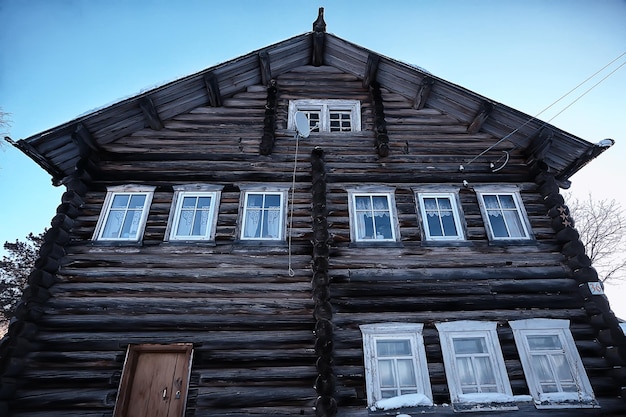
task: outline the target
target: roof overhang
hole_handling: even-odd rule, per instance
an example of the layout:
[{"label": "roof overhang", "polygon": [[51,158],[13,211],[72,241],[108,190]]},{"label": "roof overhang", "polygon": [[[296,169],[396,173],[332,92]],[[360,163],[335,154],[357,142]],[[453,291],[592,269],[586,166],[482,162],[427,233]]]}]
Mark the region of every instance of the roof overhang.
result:
[{"label": "roof overhang", "polygon": [[[146,127],[159,129],[159,122],[204,105],[219,105],[220,97],[229,97],[252,85],[265,84],[272,78],[298,67],[311,64],[315,57],[315,38],[319,38],[319,32],[309,32],[280,42],[210,68],[154,88],[89,113],[61,125],[16,142],[10,141],[49,173],[56,185],[73,172],[85,149],[98,151],[100,147]],[[470,129],[477,125],[483,131],[503,140],[509,141],[514,147],[525,151],[529,159],[542,159],[564,187],[568,186],[570,177],[614,143],[609,139],[595,145],[535,118],[437,77],[418,67],[389,58],[324,32],[323,45],[323,64],[332,66],[366,80],[374,76],[379,85],[414,102],[414,107],[425,106],[436,109],[468,124]]]}]

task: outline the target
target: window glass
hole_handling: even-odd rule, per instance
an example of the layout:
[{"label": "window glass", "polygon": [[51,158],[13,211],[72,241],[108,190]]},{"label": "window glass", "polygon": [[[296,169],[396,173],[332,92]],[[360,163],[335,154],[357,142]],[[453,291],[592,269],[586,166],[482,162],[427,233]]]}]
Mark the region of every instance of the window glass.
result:
[{"label": "window glass", "polygon": [[329,110],[330,128],[330,132],[348,132],[352,131],[351,112],[349,111]]},{"label": "window glass", "polygon": [[553,319],[529,319],[510,322],[522,364],[531,393],[538,408],[593,407],[597,405],[590,384],[579,356],[569,329],[569,321]]},{"label": "window glass", "polygon": [[309,121],[309,127],[311,132],[318,132],[320,131],[321,121],[321,111],[317,110],[301,110],[306,116]]},{"label": "window glass", "polygon": [[283,227],[283,193],[247,192],[245,196],[244,211],[242,233],[242,239],[262,239],[273,240],[282,239]]},{"label": "window glass", "polygon": [[413,354],[413,350],[411,347],[411,340],[407,339],[403,340],[377,340],[376,345],[381,392],[381,398],[390,398],[401,395],[417,392],[417,384]]},{"label": "window glass", "polygon": [[147,210],[147,201],[151,193],[119,193],[110,191],[107,196],[101,217],[104,216],[104,224],[98,223],[96,234],[99,240],[138,240],[140,231],[143,227]]},{"label": "window glass", "polygon": [[302,100],[292,100],[289,102],[288,125],[288,129],[295,129],[295,113],[299,111],[305,114],[309,122],[309,126],[312,132],[349,132],[361,130],[360,116],[360,102],[356,100],[318,99],[306,99]]},{"label": "window glass", "polygon": [[558,336],[554,335],[530,336],[530,334],[527,338],[531,354],[531,358],[538,372],[540,382],[543,392],[576,391],[575,382],[568,362]]},{"label": "window glass", "polygon": [[422,394],[429,399],[432,406],[432,399],[422,334],[423,324],[399,323],[384,323],[382,324],[370,324],[360,326],[363,336],[366,377],[368,396],[368,405],[376,407],[378,401],[388,399],[407,394]]},{"label": "window glass", "polygon": [[418,204],[425,236],[426,240],[459,240],[463,239],[463,234],[461,224],[461,216],[457,204],[455,193],[420,193],[417,194]]},{"label": "window glass", "polygon": [[209,195],[202,196],[198,195],[191,195],[181,194],[182,198],[181,205],[179,209],[178,219],[175,224],[174,235],[171,237],[175,239],[196,238],[207,237],[210,231],[213,207],[213,197]]},{"label": "window glass", "polygon": [[462,393],[497,392],[497,388],[495,378],[495,374],[490,361],[489,353],[485,339],[481,337],[476,337],[472,338],[454,338],[453,342],[461,383]]},{"label": "window glass", "polygon": [[487,406],[494,409],[516,409],[513,399],[504,361],[497,336],[496,322],[460,321],[456,322],[435,323],[439,331],[446,375],[452,403],[456,411],[467,411],[479,403],[478,409]]},{"label": "window glass", "polygon": [[357,241],[368,240],[395,240],[394,232],[391,221],[392,213],[390,209],[389,195],[368,195],[360,194],[354,196],[354,214],[356,222],[356,235]]},{"label": "window glass", "polygon": [[495,186],[476,186],[475,188],[479,196],[479,201],[490,239],[498,240],[511,239],[530,239],[529,224],[518,192],[493,192]]}]

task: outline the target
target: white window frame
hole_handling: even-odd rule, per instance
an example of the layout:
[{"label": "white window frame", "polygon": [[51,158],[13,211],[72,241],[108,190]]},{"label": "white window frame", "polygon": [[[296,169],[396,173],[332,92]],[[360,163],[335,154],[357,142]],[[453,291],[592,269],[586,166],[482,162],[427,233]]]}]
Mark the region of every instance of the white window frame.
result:
[{"label": "white window frame", "polygon": [[[219,208],[222,186],[203,184],[187,184],[185,185],[178,185],[173,187],[174,191],[168,224],[165,236],[165,241],[213,241],[215,238],[215,232],[217,221],[217,213]],[[211,197],[211,204],[208,210],[208,215],[206,229],[202,235],[177,235],[182,213],[182,205],[185,197]]]},{"label": "white window frame", "polygon": [[[284,241],[286,238],[287,201],[289,186],[261,186],[263,187],[254,186],[240,185],[241,197],[239,223],[240,226],[239,237],[241,241]],[[277,236],[269,237],[246,237],[244,235],[247,225],[247,207],[248,199],[251,194],[272,195],[279,195],[280,199],[279,217],[280,221]]]},{"label": "white window frame", "polygon": [[[361,243],[371,243],[394,242],[399,241],[400,235],[395,198],[395,191],[394,187],[380,186],[360,187],[348,189],[348,201],[350,224],[350,234],[352,242]],[[357,216],[356,197],[365,197],[386,197],[389,211],[391,236],[390,238],[379,237],[365,238],[360,236],[357,229],[358,221]]]},{"label": "white window frame", "polygon": [[[428,241],[460,241],[465,240],[464,220],[457,188],[452,188],[433,186],[435,187],[414,187],[414,191],[423,233],[423,238]],[[433,236],[431,232],[428,221],[428,215],[426,211],[426,207],[424,199],[433,198],[437,199],[446,198],[450,201],[452,214],[457,234],[455,235]],[[441,220],[440,216],[437,217]]]},{"label": "white window frame", "polygon": [[411,351],[414,367],[418,394],[425,396],[430,401],[428,405],[432,405],[432,394],[427,363],[423,337],[423,323],[379,323],[359,325],[362,333],[368,407],[376,407],[377,402],[383,400],[380,382],[377,350],[376,345],[377,340],[409,340],[411,345]]},{"label": "white window frame", "polygon": [[[598,407],[593,391],[569,327],[569,320],[563,319],[549,319],[538,318],[522,320],[510,321],[509,324],[512,330],[531,395],[538,409],[559,408],[591,408]],[[562,346],[562,351],[557,353],[564,356],[572,374],[573,382],[577,388],[577,392],[563,391],[560,386],[558,392],[544,393],[539,378],[538,371],[532,362],[532,351],[528,342],[528,336],[557,336]],[[556,385],[560,385],[560,381],[555,381]],[[546,355],[550,354],[546,350]]]},{"label": "white window frame", "polygon": [[[147,219],[153,196],[156,187],[143,185],[129,184],[125,185],[107,187],[107,192],[101,212],[93,235],[92,240],[96,241],[119,242],[140,242],[143,236]],[[141,195],[145,197],[144,204],[141,211],[134,234],[127,237],[104,237],[103,234],[106,230],[106,226],[110,216],[113,202],[116,197],[122,195],[128,195],[132,198],[134,196]],[[126,208],[124,219],[129,211]]]},{"label": "white window frame", "polygon": [[[310,111],[320,112],[320,119],[318,129],[312,129],[311,132],[331,132],[330,119],[330,112],[337,111],[350,112],[351,128],[349,132],[361,131],[361,109],[360,102],[356,100],[324,99],[302,99],[298,100],[290,100],[288,112],[288,129],[292,130],[296,130],[295,121],[295,114],[299,111],[306,113]],[[346,133],[346,130],[341,132],[332,132],[333,133]]]},{"label": "white window frame", "polygon": [[[482,186],[474,186],[474,190],[476,191],[481,212],[489,239],[493,241],[532,240],[531,228],[525,208],[518,188],[514,186],[490,185],[484,185]],[[484,199],[485,195],[511,196],[516,206],[516,212],[520,222],[522,236],[495,236],[493,228]],[[510,226],[506,225],[508,231]]]},{"label": "white window frame", "polygon": [[[456,411],[483,411],[491,409],[498,410],[516,410],[517,406],[515,404],[503,356],[497,335],[497,322],[469,321],[461,321],[435,323],[439,334],[445,369],[452,404]],[[460,370],[457,364],[457,355],[454,348],[454,339],[473,338],[484,338],[495,383],[495,392],[471,393],[463,393]]]}]

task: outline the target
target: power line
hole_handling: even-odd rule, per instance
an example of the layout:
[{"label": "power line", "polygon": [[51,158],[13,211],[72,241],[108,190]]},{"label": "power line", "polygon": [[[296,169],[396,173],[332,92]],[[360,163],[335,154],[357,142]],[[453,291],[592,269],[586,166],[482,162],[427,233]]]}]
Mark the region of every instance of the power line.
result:
[{"label": "power line", "polygon": [[[566,93],[515,129],[466,163],[467,166],[472,163],[482,156],[507,139],[534,120],[540,115],[552,107],[586,83],[617,61],[626,55],[626,52],[624,52],[614,59]],[[545,123],[544,125],[551,121],[570,107],[581,98],[592,90],[626,64],[626,61],[608,74],[578,97]],[[463,168],[462,164],[459,168]]]}]

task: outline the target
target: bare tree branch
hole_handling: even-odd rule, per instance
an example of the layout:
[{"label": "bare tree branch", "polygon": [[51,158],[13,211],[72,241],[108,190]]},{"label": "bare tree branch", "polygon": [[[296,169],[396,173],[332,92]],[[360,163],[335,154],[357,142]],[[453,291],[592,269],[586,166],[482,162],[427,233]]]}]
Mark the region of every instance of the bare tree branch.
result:
[{"label": "bare tree branch", "polygon": [[587,255],[591,260],[594,267],[598,272],[602,282],[622,280],[626,277],[626,253],[625,249],[626,239],[626,219],[624,210],[616,199],[609,199],[595,200],[590,193],[586,199],[580,199],[571,195],[567,196],[571,217],[575,222],[575,226],[580,235],[580,239],[585,246]]}]

